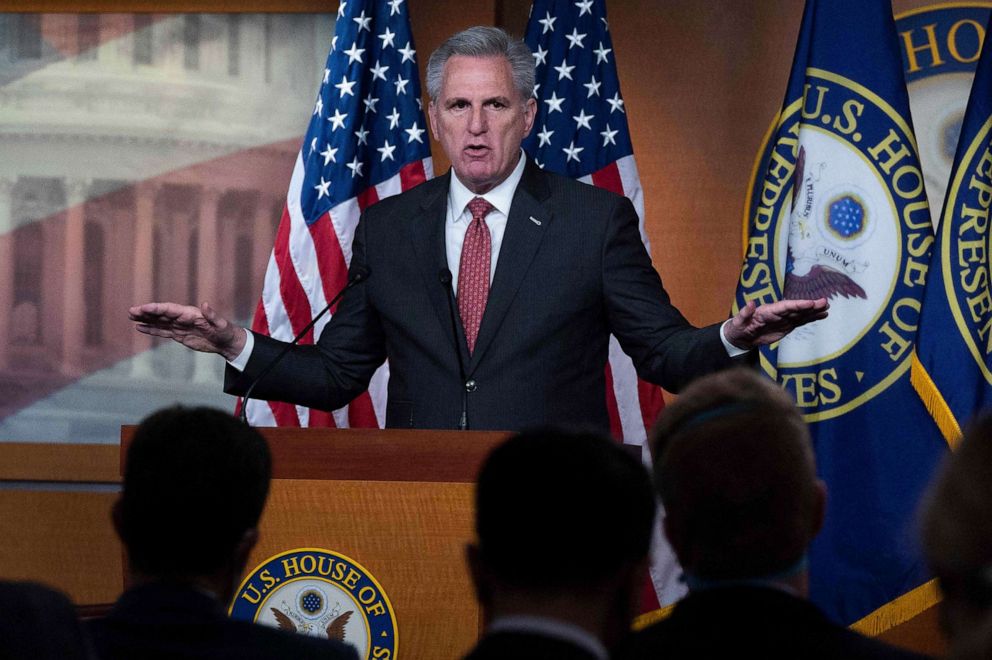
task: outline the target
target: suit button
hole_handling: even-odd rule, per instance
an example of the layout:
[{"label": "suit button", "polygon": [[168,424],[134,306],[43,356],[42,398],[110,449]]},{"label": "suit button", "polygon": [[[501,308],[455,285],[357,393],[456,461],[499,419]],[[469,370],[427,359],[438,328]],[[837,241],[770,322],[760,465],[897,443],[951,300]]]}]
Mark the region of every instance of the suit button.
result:
[{"label": "suit button", "polygon": [[468,392],[473,392],[477,390],[477,384],[475,380],[469,380],[465,382],[465,390]]}]

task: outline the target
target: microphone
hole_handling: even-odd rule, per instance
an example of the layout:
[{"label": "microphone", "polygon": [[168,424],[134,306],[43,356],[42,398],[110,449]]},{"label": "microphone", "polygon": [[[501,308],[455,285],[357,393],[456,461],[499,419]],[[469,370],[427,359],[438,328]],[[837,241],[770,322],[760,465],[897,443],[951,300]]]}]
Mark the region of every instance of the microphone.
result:
[{"label": "microphone", "polygon": [[458,338],[458,323],[455,308],[455,297],[452,285],[453,276],[449,268],[442,268],[438,275],[439,281],[446,290],[453,335],[455,339],[455,346],[460,378],[460,385],[462,392],[462,407],[459,425],[459,430],[468,430],[468,424],[467,403],[468,393],[465,387],[466,375]]},{"label": "microphone", "polygon": [[344,295],[349,289],[366,280],[370,277],[371,271],[368,267],[362,264],[353,264],[350,271],[347,282],[330,301],[294,338],[291,342],[287,343],[271,362],[265,366],[250,384],[242,398],[240,417],[242,422],[248,425],[247,414],[247,404],[255,387],[282,360],[292,347],[296,345],[310,330],[323,315],[327,313]]}]

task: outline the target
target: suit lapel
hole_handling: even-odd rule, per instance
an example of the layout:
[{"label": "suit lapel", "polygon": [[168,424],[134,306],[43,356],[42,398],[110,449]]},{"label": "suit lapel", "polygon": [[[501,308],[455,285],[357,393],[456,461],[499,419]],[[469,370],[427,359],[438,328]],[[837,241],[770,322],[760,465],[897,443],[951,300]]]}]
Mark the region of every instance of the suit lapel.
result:
[{"label": "suit lapel", "polygon": [[551,211],[547,204],[550,194],[545,175],[529,158],[513,198],[490,292],[474,351],[467,369],[468,374],[472,374],[495,336],[514,298],[539,247],[552,217]]},{"label": "suit lapel", "polygon": [[446,175],[433,179],[434,183],[423,198],[417,216],[409,226],[409,230],[414,251],[428,295],[445,335],[451,343],[452,347],[462,352],[463,362],[468,362],[467,346],[456,309],[456,329],[452,328],[447,287],[441,283],[440,273],[448,267],[445,243],[445,228],[450,171]]}]

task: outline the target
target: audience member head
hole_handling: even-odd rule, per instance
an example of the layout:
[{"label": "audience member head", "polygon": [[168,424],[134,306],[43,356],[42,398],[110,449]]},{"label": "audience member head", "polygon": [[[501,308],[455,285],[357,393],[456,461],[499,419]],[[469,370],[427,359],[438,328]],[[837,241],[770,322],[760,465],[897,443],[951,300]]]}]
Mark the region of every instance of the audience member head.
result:
[{"label": "audience member head", "polygon": [[938,579],[943,595],[941,606],[941,620],[950,644],[951,656],[957,658],[986,658],[992,656],[992,512],[992,413],[987,412],[980,415],[969,425],[956,451],[947,457],[925,500],[922,519],[924,550],[931,569]]},{"label": "audience member head", "polygon": [[649,475],[638,459],[618,444],[600,436],[546,428],[519,433],[492,451],[480,471],[476,493],[476,525],[478,544],[469,547],[469,559],[479,598],[490,618],[518,613],[567,619],[608,641],[628,628],[646,575],[647,559],[654,521],[655,503]]},{"label": "audience member head", "polygon": [[42,585],[33,583],[0,581],[0,660],[82,660],[94,657],[71,602],[61,593]]},{"label": "audience member head", "polygon": [[197,582],[215,591],[222,598],[228,597],[257,538],[257,524],[267,496],[271,469],[269,450],[260,434],[228,414],[215,409],[173,407],[152,414],[139,425],[127,453],[122,494],[114,509],[114,523],[128,554],[131,569],[136,578]]},{"label": "audience member head", "polygon": [[734,369],[704,377],[685,389],[676,401],[664,409],[650,440],[655,463],[655,480],[665,511],[664,529],[693,588],[693,582],[753,579],[769,579],[787,583],[806,594],[805,552],[822,523],[826,490],[816,476],[809,431],[790,397],[781,387],[750,370]]}]

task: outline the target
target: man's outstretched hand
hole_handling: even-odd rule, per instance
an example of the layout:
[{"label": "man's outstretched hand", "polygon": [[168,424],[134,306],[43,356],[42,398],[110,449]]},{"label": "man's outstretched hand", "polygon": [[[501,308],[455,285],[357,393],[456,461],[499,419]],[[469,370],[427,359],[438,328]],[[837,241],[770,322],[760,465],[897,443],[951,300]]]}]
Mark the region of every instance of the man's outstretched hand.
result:
[{"label": "man's outstretched hand", "polygon": [[732,344],[742,349],[751,349],[778,341],[794,329],[805,324],[825,318],[828,314],[829,304],[826,298],[815,300],[782,300],[759,306],[752,300],[724,325],[725,338]]},{"label": "man's outstretched hand", "polygon": [[136,328],[139,332],[153,336],[172,339],[193,350],[221,354],[226,360],[231,360],[238,356],[244,348],[246,340],[246,331],[217,314],[206,302],[199,307],[169,303],[147,303],[129,308],[129,318],[136,323]]}]

